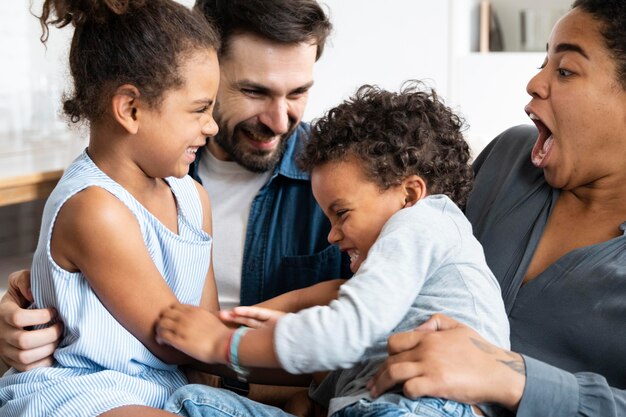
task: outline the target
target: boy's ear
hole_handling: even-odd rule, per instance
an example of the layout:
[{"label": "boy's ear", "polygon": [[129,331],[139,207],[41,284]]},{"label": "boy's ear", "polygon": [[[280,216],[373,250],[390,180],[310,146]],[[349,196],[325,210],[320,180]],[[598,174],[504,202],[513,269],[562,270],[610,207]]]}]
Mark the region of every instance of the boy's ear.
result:
[{"label": "boy's ear", "polygon": [[134,85],[126,84],[117,88],[113,96],[111,104],[112,106],[112,114],[114,118],[125,130],[131,134],[135,134],[138,132],[139,126],[137,118],[139,91]]},{"label": "boy's ear", "polygon": [[412,175],[403,180],[402,187],[404,188],[405,198],[405,203],[403,208],[411,207],[427,195],[427,191],[426,184],[423,178],[417,175]]}]

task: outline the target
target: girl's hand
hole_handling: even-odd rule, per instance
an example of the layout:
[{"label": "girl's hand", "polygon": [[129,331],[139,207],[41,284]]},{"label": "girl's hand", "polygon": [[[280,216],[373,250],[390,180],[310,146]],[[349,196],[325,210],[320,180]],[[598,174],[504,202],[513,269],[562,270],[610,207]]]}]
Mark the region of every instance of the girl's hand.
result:
[{"label": "girl's hand", "polygon": [[287,313],[279,311],[265,308],[249,306],[240,306],[230,310],[219,311],[219,318],[227,325],[241,325],[253,328],[260,328],[268,326],[274,326],[280,317]]},{"label": "girl's hand", "polygon": [[226,351],[232,330],[227,328],[214,314],[204,309],[194,306],[175,303],[162,312],[156,326],[156,339],[159,344],[169,345],[198,360],[207,363],[227,363]]},{"label": "girl's hand", "polygon": [[525,384],[525,366],[521,355],[497,347],[486,341],[474,330],[442,314],[437,314],[413,331],[392,335],[388,341],[389,357],[368,384],[371,395],[376,397],[398,384],[403,384],[403,393],[410,398],[425,396],[439,397],[470,404],[485,402],[495,402],[512,410],[516,409],[521,399]]}]

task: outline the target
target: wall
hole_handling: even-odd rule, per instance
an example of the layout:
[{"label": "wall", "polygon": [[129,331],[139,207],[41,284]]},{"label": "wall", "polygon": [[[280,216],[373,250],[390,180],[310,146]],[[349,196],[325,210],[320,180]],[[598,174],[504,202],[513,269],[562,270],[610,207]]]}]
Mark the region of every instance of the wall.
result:
[{"label": "wall", "polygon": [[[61,92],[67,81],[66,61],[71,29],[51,29],[49,41],[46,48],[39,40],[41,29],[36,18],[29,13],[28,1],[0,1],[0,12],[2,23],[0,30],[0,54],[3,58],[3,63],[0,67],[0,156],[12,158],[17,154],[64,144],[61,140],[52,141],[48,135],[53,131],[58,132],[63,128],[64,124],[59,114]],[[28,203],[0,207],[0,295],[6,286],[5,280],[8,271],[22,268],[29,264],[29,254],[35,249],[44,202],[36,201]],[[39,13],[41,9],[41,0],[34,0],[33,10]],[[4,167],[0,166],[0,176]]]},{"label": "wall", "polygon": [[[396,91],[405,79],[425,79],[454,107],[465,116],[470,127],[466,136],[476,152],[495,134],[509,125],[528,121],[522,111],[527,97],[523,88],[543,58],[535,54],[525,54],[485,58],[471,56],[477,47],[478,8],[481,0],[321,0],[330,13],[335,28],[324,55],[316,65],[314,85],[305,115],[306,121],[316,118],[351,94],[363,83],[373,83]],[[51,29],[47,51],[38,41],[40,30],[37,20],[29,14],[23,2],[0,1],[0,13],[5,18],[0,30],[0,54],[12,64],[0,66],[0,137],[4,131],[21,129],[33,131],[54,121],[59,103],[58,98],[67,81],[66,58],[71,29]],[[491,0],[504,31],[505,44],[508,50],[519,51],[519,13],[522,8],[566,9],[572,0]],[[40,11],[41,0],[35,0],[33,10]],[[178,0],[187,6],[192,6],[195,0]]]},{"label": "wall", "polygon": [[449,0],[370,0],[366,2],[358,0],[323,0],[329,9],[334,29],[326,49],[315,69],[315,85],[312,89],[305,120],[320,116],[327,110],[352,94],[357,87],[365,83],[377,84],[385,89],[398,90],[403,81],[410,79],[423,79],[436,88],[443,97],[447,97],[449,36],[448,32],[449,10]]},{"label": "wall", "polygon": [[[521,42],[521,21],[520,14],[522,10],[530,10],[534,18],[534,23],[530,25],[542,32],[535,34],[541,38],[536,40],[541,47],[532,51],[534,52],[540,52],[544,50],[547,40],[547,36],[551,30],[551,26],[569,9],[573,0],[526,0],[522,1],[506,0],[491,0],[493,8],[496,12],[503,30],[504,45],[507,51],[521,51],[525,50]],[[540,28],[545,25],[545,29]],[[532,37],[533,33],[528,35]]]},{"label": "wall", "polygon": [[[522,2],[513,0],[491,0],[492,6],[500,21],[505,48],[504,52],[478,53],[479,6],[482,0],[452,0],[451,24],[454,29],[452,42],[454,49],[450,62],[450,101],[465,118],[469,125],[467,137],[475,154],[479,151],[500,132],[514,125],[531,123],[524,111],[524,107],[531,98],[526,92],[526,85],[544,60],[545,52],[521,52],[520,33],[520,10],[531,9],[542,15],[550,15],[552,20],[557,18],[555,11],[565,12],[572,0],[526,0]],[[537,42],[544,50],[548,35],[543,33]]]}]

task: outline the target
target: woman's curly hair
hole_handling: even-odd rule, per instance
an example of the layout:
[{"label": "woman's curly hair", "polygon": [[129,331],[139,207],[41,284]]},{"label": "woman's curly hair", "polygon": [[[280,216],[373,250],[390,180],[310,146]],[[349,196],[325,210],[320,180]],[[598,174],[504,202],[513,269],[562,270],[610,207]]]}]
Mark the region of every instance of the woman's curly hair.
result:
[{"label": "woman's curly hair", "polygon": [[404,83],[400,93],[385,91],[375,86],[365,85],[359,88],[354,96],[332,109],[323,117],[313,122],[310,139],[299,158],[300,167],[308,171],[329,162],[344,161],[354,156],[361,162],[365,176],[385,190],[402,182],[407,176],[416,174],[425,180],[429,194],[445,194],[459,206],[464,207],[473,182],[473,172],[469,164],[470,150],[462,134],[463,121],[440,101],[435,91],[426,88],[422,82],[411,81]]}]

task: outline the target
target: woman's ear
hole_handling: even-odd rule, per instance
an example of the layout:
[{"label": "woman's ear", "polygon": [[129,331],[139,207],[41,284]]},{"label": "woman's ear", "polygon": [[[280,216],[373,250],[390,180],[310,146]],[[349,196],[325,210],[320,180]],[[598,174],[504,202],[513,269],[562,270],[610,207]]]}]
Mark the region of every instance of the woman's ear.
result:
[{"label": "woman's ear", "polygon": [[405,203],[403,208],[407,208],[412,206],[427,195],[427,191],[426,184],[423,178],[417,175],[411,175],[403,180],[402,186],[404,190],[405,196]]},{"label": "woman's ear", "polygon": [[126,84],[117,88],[113,96],[111,104],[112,106],[112,114],[115,120],[130,134],[135,134],[138,132],[139,126],[137,118],[137,113],[138,99],[140,95],[139,91],[134,85]]}]

